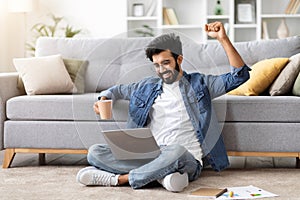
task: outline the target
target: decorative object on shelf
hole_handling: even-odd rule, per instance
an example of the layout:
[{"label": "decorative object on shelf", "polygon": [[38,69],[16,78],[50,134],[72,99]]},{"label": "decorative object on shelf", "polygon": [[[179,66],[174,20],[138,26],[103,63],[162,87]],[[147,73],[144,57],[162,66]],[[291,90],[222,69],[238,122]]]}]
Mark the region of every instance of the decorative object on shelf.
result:
[{"label": "decorative object on shelf", "polygon": [[144,4],[140,3],[134,3],[133,6],[133,16],[138,17],[144,16]]},{"label": "decorative object on shelf", "polygon": [[277,34],[278,38],[283,39],[281,38],[285,38],[289,36],[289,30],[287,25],[285,19],[282,19],[280,24],[277,30]]},{"label": "decorative object on shelf", "polygon": [[152,28],[148,25],[143,25],[142,28],[141,28],[134,31],[142,37],[154,37],[153,28]]},{"label": "decorative object on shelf", "polygon": [[255,23],[256,19],[255,20],[256,12],[256,1],[254,0],[237,0],[235,6],[236,12],[235,17],[236,15],[236,22],[234,23],[240,24],[238,23],[245,24],[250,24]]},{"label": "decorative object on shelf", "polygon": [[223,10],[220,0],[217,0],[217,1],[214,12],[215,15],[223,15]]},{"label": "decorative object on shelf", "polygon": [[38,38],[41,37],[45,36],[46,37],[52,37],[59,36],[59,31],[63,31],[64,32],[63,36],[66,37],[71,38],[78,34],[83,30],[79,29],[75,29],[71,26],[67,24],[65,27],[63,27],[59,26],[63,19],[63,17],[57,17],[52,14],[50,15],[51,17],[52,23],[50,24],[38,23],[33,26],[31,30],[32,30],[34,39],[33,39],[32,43],[26,43],[26,47],[29,52],[31,52],[32,55],[34,55],[35,49],[35,45]]}]

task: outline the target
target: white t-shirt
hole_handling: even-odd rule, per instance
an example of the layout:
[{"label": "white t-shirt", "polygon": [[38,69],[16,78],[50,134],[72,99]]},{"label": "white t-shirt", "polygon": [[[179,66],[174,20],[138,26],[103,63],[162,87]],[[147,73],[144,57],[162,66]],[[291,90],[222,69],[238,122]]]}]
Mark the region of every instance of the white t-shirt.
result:
[{"label": "white t-shirt", "polygon": [[163,84],[163,93],[157,97],[150,111],[150,117],[151,121],[149,126],[158,144],[158,145],[162,145],[179,144],[183,146],[198,160],[202,163],[202,150],[196,136],[195,131],[189,117],[184,104],[182,96],[180,92],[179,85],[179,81],[177,81],[172,84]]}]

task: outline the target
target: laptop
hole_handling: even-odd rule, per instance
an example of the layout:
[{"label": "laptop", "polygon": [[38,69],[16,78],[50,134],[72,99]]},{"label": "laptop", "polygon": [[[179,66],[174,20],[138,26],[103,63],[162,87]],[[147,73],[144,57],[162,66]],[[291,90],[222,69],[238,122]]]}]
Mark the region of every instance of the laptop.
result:
[{"label": "laptop", "polygon": [[104,137],[106,141],[110,147],[113,155],[117,160],[124,160],[147,159],[152,159],[157,157],[160,153],[160,149],[156,142],[150,129],[148,128],[139,128],[135,129],[128,129],[108,130],[102,131]]}]

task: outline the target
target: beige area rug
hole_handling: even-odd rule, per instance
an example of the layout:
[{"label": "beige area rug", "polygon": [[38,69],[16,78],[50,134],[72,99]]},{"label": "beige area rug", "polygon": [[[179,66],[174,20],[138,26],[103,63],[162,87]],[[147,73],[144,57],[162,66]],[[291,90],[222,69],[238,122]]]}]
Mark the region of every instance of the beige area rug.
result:
[{"label": "beige area rug", "polygon": [[75,178],[80,166],[37,166],[33,167],[18,167],[7,169],[0,169],[0,199],[7,200],[21,199],[32,200],[36,199],[40,200],[44,199],[51,200],[61,199],[66,200],[70,199],[74,200],[85,199],[93,200],[106,199],[121,200],[144,199],[199,199],[197,198],[188,196],[190,192],[200,187],[228,187],[253,185],[279,195],[279,197],[271,198],[266,199],[286,200],[289,199],[300,199],[300,169],[293,169],[289,168],[281,169],[276,168],[260,169],[232,169],[226,170],[221,173],[217,173],[208,169],[203,171],[202,175],[198,180],[193,182],[181,193],[175,193],[169,192],[159,186],[154,186],[136,190],[131,189],[129,186],[117,187],[86,187],[81,185],[76,182]]}]

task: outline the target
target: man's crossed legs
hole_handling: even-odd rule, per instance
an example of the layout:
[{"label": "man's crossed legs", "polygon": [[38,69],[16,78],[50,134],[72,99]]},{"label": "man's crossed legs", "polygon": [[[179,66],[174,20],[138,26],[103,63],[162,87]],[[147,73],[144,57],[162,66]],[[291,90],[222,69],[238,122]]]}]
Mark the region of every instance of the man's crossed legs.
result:
[{"label": "man's crossed legs", "polygon": [[128,184],[133,188],[136,189],[140,188],[154,181],[158,181],[160,183],[168,190],[174,192],[180,192],[187,186],[189,181],[193,181],[197,179],[201,173],[202,167],[199,161],[194,158],[192,154],[187,151],[184,147],[177,145],[161,146],[161,153],[157,158],[149,160],[116,160],[107,144],[98,144],[90,147],[87,158],[89,163],[94,167],[87,167],[80,170],[77,175],[77,181],[82,184],[87,185],[91,185],[114,186]]}]

